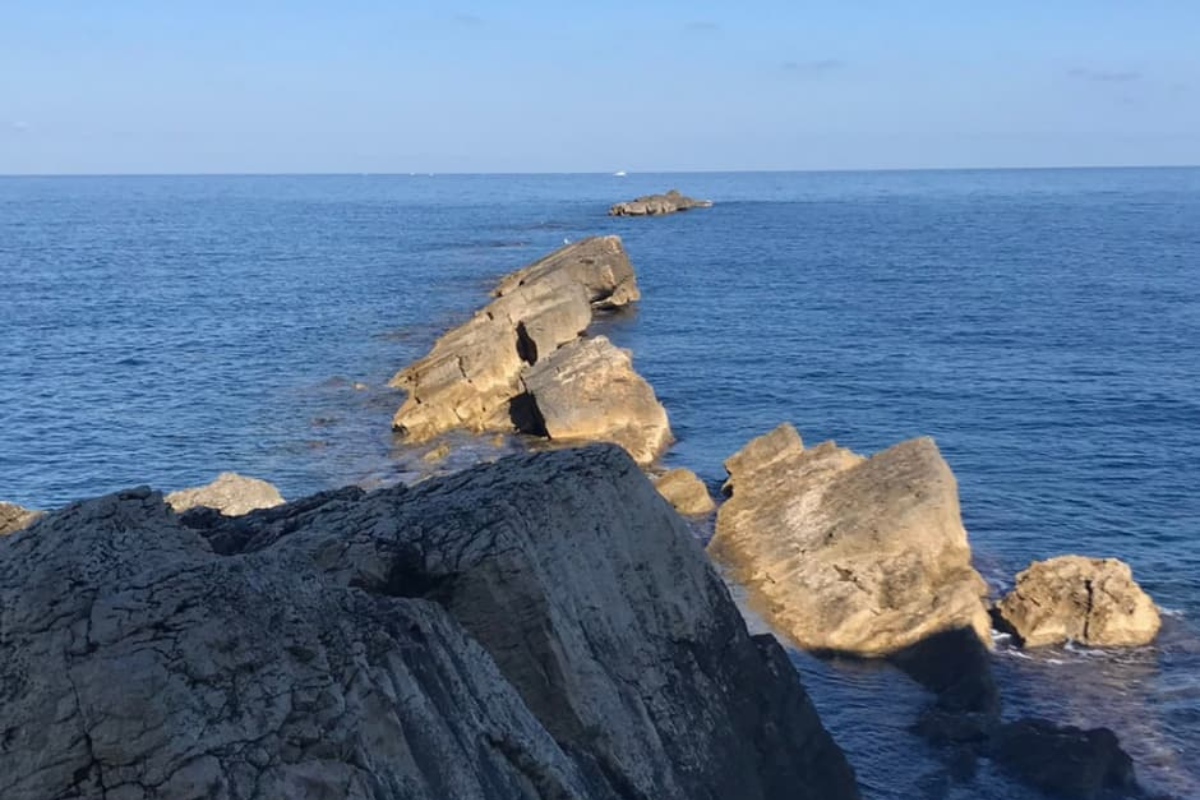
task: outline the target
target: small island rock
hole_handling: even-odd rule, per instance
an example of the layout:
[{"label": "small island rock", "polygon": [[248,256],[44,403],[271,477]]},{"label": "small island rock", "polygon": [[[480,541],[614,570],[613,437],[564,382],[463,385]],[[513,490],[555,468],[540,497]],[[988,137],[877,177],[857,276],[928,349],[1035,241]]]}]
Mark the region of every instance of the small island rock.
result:
[{"label": "small island rock", "polygon": [[685,468],[676,468],[669,471],[655,478],[654,484],[659,493],[680,513],[687,516],[699,516],[711,513],[715,508],[715,504],[704,483],[694,472]]},{"label": "small island rock", "polygon": [[966,627],[990,647],[990,621],[983,601],[987,586],[971,565],[971,554],[960,516],[956,480],[931,438],[919,438],[898,444],[867,459],[829,441],[807,450],[792,425],[785,425],[751,442],[725,463],[730,476],[724,489],[732,495],[720,508],[709,553],[729,566],[734,578],[748,587],[752,601],[774,625],[805,649],[884,656],[942,631]]},{"label": "small island rock", "polygon": [[283,504],[284,500],[275,486],[266,481],[230,472],[224,472],[207,485],[179,490],[166,495],[165,500],[178,514],[196,508],[206,508],[215,510],[226,516],[240,516],[257,509],[271,508]]},{"label": "small island rock", "polygon": [[618,203],[611,206],[608,212],[610,216],[647,216],[664,215],[697,208],[707,208],[713,205],[712,201],[695,199],[682,195],[678,190],[672,189],[665,193],[642,196],[630,201]]},{"label": "small island rock", "polygon": [[997,605],[997,612],[1002,621],[1013,630],[1025,646],[1033,647],[1071,641],[1090,646],[1134,646],[1146,644],[1155,639],[1161,624],[1160,614],[1153,601],[1133,579],[1130,566],[1114,558],[1103,559],[1069,555],[1034,563],[1017,575],[1015,588]]}]

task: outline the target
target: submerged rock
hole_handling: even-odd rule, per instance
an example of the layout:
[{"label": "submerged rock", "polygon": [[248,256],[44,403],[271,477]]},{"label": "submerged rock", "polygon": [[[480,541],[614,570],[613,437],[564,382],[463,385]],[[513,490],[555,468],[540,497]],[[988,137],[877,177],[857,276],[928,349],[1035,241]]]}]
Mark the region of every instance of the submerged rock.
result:
[{"label": "submerged rock", "polygon": [[257,509],[269,508],[283,504],[284,500],[275,486],[266,481],[241,475],[233,472],[224,472],[211,482],[203,486],[179,490],[166,495],[165,501],[178,513],[201,507],[215,510],[227,516],[239,516]]},{"label": "submerged rock", "polygon": [[[424,442],[445,431],[459,428],[474,432],[519,430],[568,440],[587,439],[619,442],[645,464],[671,439],[665,414],[647,383],[633,371],[628,354],[610,346],[605,339],[580,340],[592,320],[593,310],[620,307],[639,299],[634,273],[618,237],[592,237],[561,249],[505,277],[493,292],[495,299],[465,323],[440,337],[428,355],[397,373],[391,385],[406,389],[409,395],[392,420],[395,430],[412,442]],[[598,387],[609,379],[618,393],[606,398]],[[542,411],[533,408],[535,393]],[[564,403],[581,403],[579,408],[566,407]]]},{"label": "submerged rock", "polygon": [[734,578],[748,587],[752,599],[773,624],[804,648],[871,656],[886,655],[942,631],[969,627],[982,642],[990,644],[990,624],[984,601],[987,586],[970,564],[971,553],[961,520],[955,479],[931,438],[906,441],[866,459],[829,441],[807,450],[792,426],[784,425],[750,443],[727,461],[729,499],[720,507],[709,553],[730,567]]},{"label": "submerged rock", "polygon": [[1070,726],[1062,726],[1040,719],[1025,719],[1000,726],[990,744],[989,753],[998,764],[1026,782],[1062,797],[1090,800],[1107,796],[1127,797],[1140,795],[1131,758],[1121,748],[1115,734],[1107,728],[1085,730]]},{"label": "submerged rock", "polygon": [[853,774],[819,720],[783,650],[771,637],[751,637],[727,591],[684,527],[627,455],[613,446],[595,446],[512,458],[410,488],[396,487],[368,494],[352,487],[239,517],[173,515],[157,493],[137,489],[70,506],[39,523],[39,536],[0,539],[0,791],[7,800],[73,796],[163,798],[338,797],[359,800],[717,798],[838,800],[857,797]]},{"label": "submerged rock", "polygon": [[705,515],[715,510],[715,504],[704,483],[690,469],[678,468],[669,471],[654,479],[654,485],[658,491],[679,513],[690,516]]},{"label": "submerged rock", "polygon": [[1025,646],[1033,647],[1072,641],[1091,646],[1134,646],[1148,643],[1154,639],[1161,625],[1160,613],[1154,603],[1133,579],[1130,566],[1116,559],[1101,559],[1078,556],[1061,556],[1032,564],[1017,576],[1015,588],[997,605],[997,612],[1002,621],[1013,630]]},{"label": "submerged rock", "polygon": [[16,504],[5,502],[0,502],[0,536],[16,532],[27,527],[44,514],[44,512],[28,509]]},{"label": "submerged rock", "polygon": [[640,465],[650,464],[672,440],[667,414],[651,387],[633,368],[630,353],[612,345],[605,336],[572,341],[529,368],[523,379],[527,406],[525,412],[514,416],[519,428],[527,432],[566,442],[603,441],[622,445]]},{"label": "submerged rock", "polygon": [[698,208],[707,208],[713,205],[712,200],[698,200],[683,195],[677,190],[672,189],[663,194],[656,194],[635,198],[634,200],[618,203],[611,206],[608,212],[610,216],[639,216],[668,214]]}]

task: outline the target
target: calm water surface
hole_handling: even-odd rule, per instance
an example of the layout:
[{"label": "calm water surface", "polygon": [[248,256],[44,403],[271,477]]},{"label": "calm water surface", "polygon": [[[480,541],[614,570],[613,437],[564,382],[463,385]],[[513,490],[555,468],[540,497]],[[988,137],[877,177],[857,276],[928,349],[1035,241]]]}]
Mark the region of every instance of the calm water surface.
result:
[{"label": "calm water surface", "polygon": [[[1114,727],[1137,757],[1146,782],[1186,798],[1200,795],[1200,253],[1200,169],[1046,171],[575,176],[451,176],[0,178],[0,497],[43,508],[146,481],[164,489],[205,482],[225,468],[266,477],[290,497],[350,481],[370,485],[408,477],[415,459],[391,441],[387,420],[402,398],[382,386],[396,369],[423,352],[441,329],[468,316],[495,277],[565,242],[599,232],[623,236],[645,294],[638,310],[606,324],[667,405],[679,441],[666,459],[718,483],[723,459],[753,435],[791,419],[810,443],[830,438],[867,453],[917,434],[933,434],[959,478],[963,510],[981,571],[999,588],[1032,559],[1067,552],[1120,556],[1170,614],[1157,646],[1121,653],[1048,650],[1027,658],[1002,648],[996,659],[1008,712]],[[936,756],[903,730],[925,696],[886,668],[818,662],[796,655],[826,721],[852,756],[869,797],[1033,797],[984,768],[967,783],[947,782]],[[713,209],[660,219],[608,219],[610,201],[673,186],[719,201]]]}]

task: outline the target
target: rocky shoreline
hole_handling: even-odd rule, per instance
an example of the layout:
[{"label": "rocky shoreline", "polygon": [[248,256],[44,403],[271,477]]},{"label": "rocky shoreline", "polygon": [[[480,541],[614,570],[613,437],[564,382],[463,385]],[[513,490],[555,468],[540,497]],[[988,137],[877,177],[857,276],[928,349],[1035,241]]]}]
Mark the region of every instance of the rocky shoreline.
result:
[{"label": "rocky shoreline", "polygon": [[[962,763],[988,758],[1019,779],[1062,797],[1142,797],[1131,760],[1108,729],[1082,730],[1039,719],[1006,719],[990,664],[993,625],[1030,647],[1070,641],[1089,646],[1137,646],[1155,638],[1159,612],[1121,561],[1065,556],[1032,564],[997,603],[974,568],[953,474],[931,438],[911,439],[868,458],[827,442],[809,448],[787,422],[728,457],[721,503],[689,469],[662,470],[657,461],[673,441],[667,412],[626,352],[591,330],[596,315],[618,313],[641,296],[621,239],[606,235],[571,244],[501,279],[486,305],[392,379],[408,395],[392,420],[399,441],[444,458],[450,432],[517,434],[552,449],[369,494],[353,487],[285,503],[270,484],[225,473],[210,485],[166,496],[139,488],[46,514],[0,503],[0,667],[5,693],[0,796],[150,798],[279,796],[545,798],[857,798],[853,770],[823,727],[784,651],[771,635],[752,637],[684,517],[716,524],[706,550],[786,641],[809,652],[886,660],[931,691],[934,699],[912,728]],[[637,214],[668,213],[640,197]],[[672,193],[679,210],[703,204]]]}]

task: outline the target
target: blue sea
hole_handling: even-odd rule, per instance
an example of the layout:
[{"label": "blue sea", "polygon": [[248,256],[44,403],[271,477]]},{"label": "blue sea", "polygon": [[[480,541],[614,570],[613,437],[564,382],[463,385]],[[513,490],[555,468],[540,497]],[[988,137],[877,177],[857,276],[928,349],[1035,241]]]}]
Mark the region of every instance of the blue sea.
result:
[{"label": "blue sea", "polygon": [[[568,241],[603,232],[622,235],[644,291],[639,308],[605,323],[605,333],[627,348],[668,409],[678,440],[665,463],[690,467],[715,486],[723,478],[722,460],[753,436],[790,419],[810,444],[830,438],[867,454],[917,434],[933,435],[956,474],[977,565],[999,591],[1031,560],[1068,552],[1121,557],[1168,614],[1157,645],[1121,653],[1054,648],[1025,655],[1001,644],[995,659],[1008,715],[1036,714],[1117,730],[1150,787],[1182,797],[1200,797],[1200,244],[1200,169],[1081,170],[531,176],[89,177],[0,178],[0,498],[42,508],[144,482],[165,489],[203,483],[227,468],[270,479],[290,498],[347,482],[371,486],[413,477],[419,458],[392,440],[388,421],[403,397],[383,385],[395,370],[423,353],[441,330],[469,316],[497,277]],[[869,798],[1037,797],[982,766],[973,776],[951,777],[937,754],[905,730],[926,696],[887,666],[822,661],[794,655],[823,717],[852,759]],[[609,219],[610,202],[672,187],[717,201],[712,209],[653,219]]]}]

